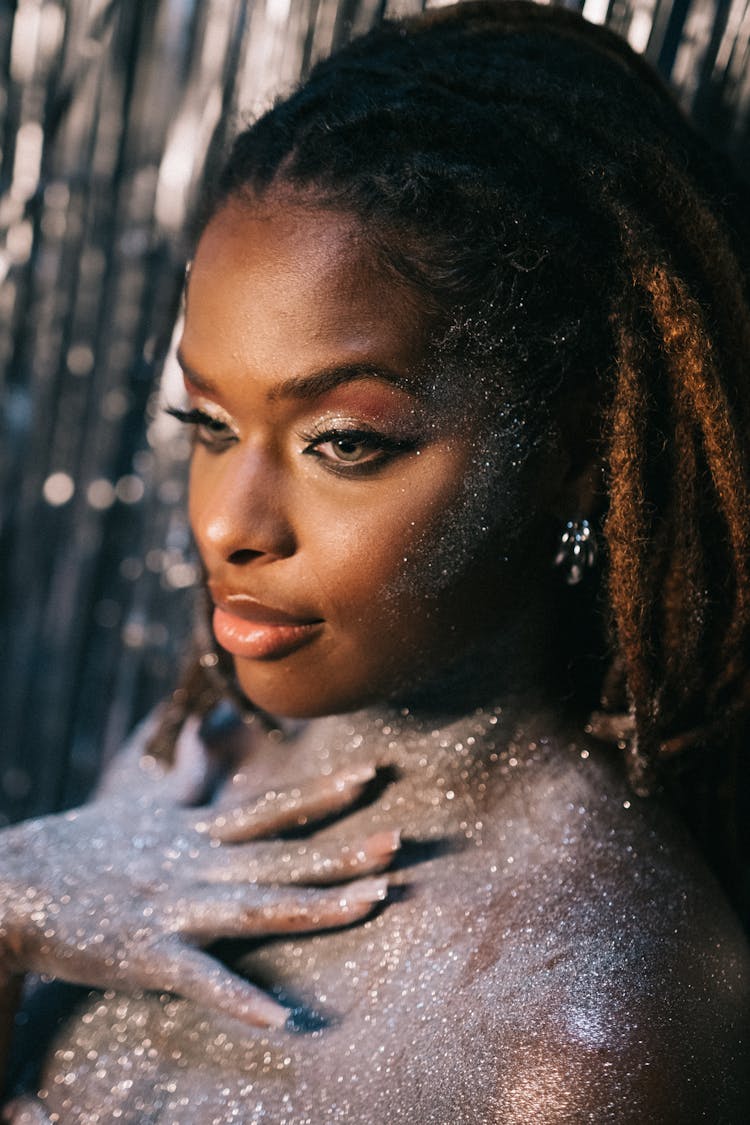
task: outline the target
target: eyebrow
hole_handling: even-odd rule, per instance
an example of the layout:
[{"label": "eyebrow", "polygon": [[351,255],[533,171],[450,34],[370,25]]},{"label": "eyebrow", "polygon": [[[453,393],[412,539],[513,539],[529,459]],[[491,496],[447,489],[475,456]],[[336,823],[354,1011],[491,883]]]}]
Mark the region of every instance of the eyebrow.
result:
[{"label": "eyebrow", "polygon": [[[268,395],[269,401],[275,401],[281,398],[289,398],[299,400],[309,400],[314,399],[341,385],[363,379],[376,379],[390,384],[413,395],[417,393],[415,389],[402,374],[385,365],[365,363],[333,365],[307,375],[290,377],[272,390]],[[198,390],[210,395],[215,394],[216,389],[210,380],[193,369],[186,361],[182,352],[178,349],[177,360],[185,375]]]}]

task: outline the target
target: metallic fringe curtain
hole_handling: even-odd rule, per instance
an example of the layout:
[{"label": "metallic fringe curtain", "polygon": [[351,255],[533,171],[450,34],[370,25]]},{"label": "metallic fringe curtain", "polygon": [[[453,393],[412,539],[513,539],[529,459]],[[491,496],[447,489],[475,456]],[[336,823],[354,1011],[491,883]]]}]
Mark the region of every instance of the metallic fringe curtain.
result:
[{"label": "metallic fringe curtain", "polygon": [[[154,383],[167,358],[163,381],[169,386],[174,374],[168,351],[179,307],[190,223],[205,175],[211,175],[232,132],[305,74],[315,60],[385,16],[419,10],[419,0],[118,0],[0,0],[0,378],[3,412],[0,422],[0,606],[3,689],[0,695],[0,819],[10,820],[70,805],[86,795],[103,760],[114,752],[131,726],[173,684],[191,614],[191,591],[198,577],[184,512],[186,444],[160,410]],[[608,22],[662,70],[692,114],[747,168],[750,163],[750,0],[589,0],[575,5],[593,22]]]}]

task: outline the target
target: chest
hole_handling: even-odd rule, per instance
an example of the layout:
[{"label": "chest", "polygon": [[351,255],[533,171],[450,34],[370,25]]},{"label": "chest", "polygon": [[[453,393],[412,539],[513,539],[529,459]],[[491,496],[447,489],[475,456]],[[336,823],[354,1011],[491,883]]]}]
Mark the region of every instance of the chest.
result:
[{"label": "chest", "polygon": [[[241,943],[223,943],[214,951],[232,968],[275,993],[294,1009],[294,1030],[264,1034],[212,1016],[185,1001],[164,995],[131,998],[91,992],[62,1022],[46,1055],[39,1082],[48,1111],[63,1122],[198,1125],[223,1125],[232,1121],[289,1123],[347,1121],[370,1125],[399,1120],[446,1121],[445,1098],[453,1099],[469,1058],[468,1048],[458,1049],[455,1030],[472,1004],[469,985],[476,989],[479,958],[497,921],[491,906],[491,871],[497,857],[480,850],[421,859],[400,871],[390,904],[359,927],[291,940],[269,940],[253,948]],[[471,1067],[475,1078],[481,1073],[481,1053],[473,1051]],[[488,1083],[493,1060],[486,1058]]]}]

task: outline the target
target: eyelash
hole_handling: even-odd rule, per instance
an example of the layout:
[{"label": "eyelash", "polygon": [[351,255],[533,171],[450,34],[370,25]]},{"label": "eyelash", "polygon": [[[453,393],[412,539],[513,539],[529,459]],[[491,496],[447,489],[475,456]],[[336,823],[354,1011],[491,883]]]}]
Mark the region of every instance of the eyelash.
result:
[{"label": "eyelash", "polygon": [[[227,424],[213,417],[204,411],[196,408],[185,410],[171,406],[165,408],[165,413],[185,425],[194,427],[195,440],[209,449],[217,450],[225,448],[235,436]],[[201,429],[209,432],[201,434]]]},{"label": "eyelash", "polygon": [[[376,471],[398,454],[411,451],[415,448],[416,442],[411,439],[396,439],[372,430],[360,428],[341,428],[332,427],[325,429],[315,429],[308,433],[300,433],[299,438],[307,444],[303,454],[315,457],[321,461],[329,471],[342,475],[363,475]],[[364,445],[366,450],[372,451],[378,455],[361,462],[349,462],[326,457],[319,449],[330,442],[346,442],[356,445]]]},{"label": "eyelash", "polygon": [[[377,470],[399,453],[409,452],[416,447],[416,440],[392,438],[372,430],[357,428],[327,428],[299,434],[300,440],[306,443],[306,448],[302,450],[303,455],[313,456],[322,462],[329,471],[346,476],[363,475]],[[195,427],[195,440],[210,450],[221,451],[231,443],[235,436],[228,424],[213,417],[204,411],[196,408],[185,410],[175,407],[166,407],[166,413],[186,425]],[[352,444],[362,444],[379,455],[362,462],[338,461],[321,453],[320,448],[330,442],[348,442]]]}]

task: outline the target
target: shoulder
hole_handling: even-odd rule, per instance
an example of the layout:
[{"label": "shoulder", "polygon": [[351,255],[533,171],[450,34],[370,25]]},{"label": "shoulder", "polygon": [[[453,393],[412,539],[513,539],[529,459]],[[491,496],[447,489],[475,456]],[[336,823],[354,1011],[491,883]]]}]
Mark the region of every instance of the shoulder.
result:
[{"label": "shoulder", "polygon": [[513,874],[497,887],[488,933],[497,935],[484,948],[482,970],[472,985],[485,1022],[491,1019],[497,1031],[487,1063],[493,1077],[497,1121],[711,1121],[742,1122],[750,1118],[748,1033],[750,1029],[750,955],[739,924],[682,826],[656,800],[640,801],[629,792],[616,767],[594,755],[583,761],[562,760],[531,772],[505,842]]}]

